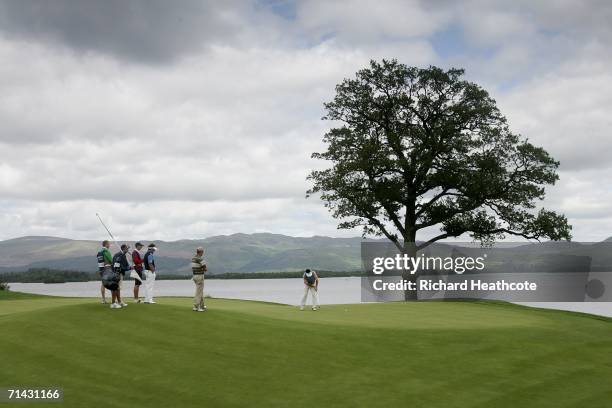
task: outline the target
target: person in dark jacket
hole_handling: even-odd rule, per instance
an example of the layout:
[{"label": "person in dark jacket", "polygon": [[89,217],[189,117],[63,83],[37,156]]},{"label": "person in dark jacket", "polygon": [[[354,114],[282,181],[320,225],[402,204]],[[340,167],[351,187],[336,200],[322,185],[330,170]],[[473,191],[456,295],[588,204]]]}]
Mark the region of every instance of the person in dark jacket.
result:
[{"label": "person in dark jacket", "polygon": [[309,292],[312,296],[312,310],[315,311],[319,309],[318,290],[319,278],[315,271],[309,270],[311,269],[306,269],[303,275],[304,289],[304,293],[301,302],[300,306],[300,310],[304,310],[306,303]]},{"label": "person in dark jacket", "polygon": [[112,291],[112,301],[111,308],[115,309],[125,307],[128,305],[121,300],[120,288],[121,289],[120,283],[124,276],[126,272],[130,271],[132,267],[129,262],[126,255],[129,250],[129,246],[125,244],[121,244],[121,250],[113,256],[113,268],[114,272],[118,277],[119,283],[116,288],[116,289]]},{"label": "person in dark jacket", "polygon": [[134,270],[137,274],[140,279],[134,279],[134,286],[133,290],[134,300],[135,303],[140,303],[142,302],[139,296],[139,290],[141,285],[144,278],[144,268],[143,266],[144,260],[140,252],[144,245],[138,241],[135,245],[135,248],[131,255],[134,266]]}]

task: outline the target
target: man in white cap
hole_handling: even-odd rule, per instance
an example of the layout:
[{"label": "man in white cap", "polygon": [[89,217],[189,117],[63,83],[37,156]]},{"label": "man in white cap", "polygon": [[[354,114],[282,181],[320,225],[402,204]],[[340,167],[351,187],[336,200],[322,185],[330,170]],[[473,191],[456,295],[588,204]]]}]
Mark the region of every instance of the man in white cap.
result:
[{"label": "man in white cap", "polygon": [[154,243],[150,243],[148,246],[148,250],[144,257],[144,264],[145,272],[144,270],[145,280],[145,299],[144,303],[149,304],[155,304],[153,294],[153,290],[156,277],[156,267],[154,258],[154,254],[157,249]]}]

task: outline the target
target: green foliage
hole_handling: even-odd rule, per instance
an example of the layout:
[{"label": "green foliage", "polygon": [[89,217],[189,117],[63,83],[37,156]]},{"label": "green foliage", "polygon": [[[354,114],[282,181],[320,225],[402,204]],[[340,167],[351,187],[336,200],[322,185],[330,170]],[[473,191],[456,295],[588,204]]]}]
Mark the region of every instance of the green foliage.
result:
[{"label": "green foliage", "polygon": [[9,287],[8,283],[4,282],[1,280],[0,281],[0,291],[7,291],[10,289],[10,285]]},{"label": "green foliage", "polygon": [[362,227],[364,235],[385,236],[403,250],[402,242],[415,242],[418,230],[434,226],[440,226],[440,234],[429,241],[419,245],[418,250],[437,240],[469,233],[474,239],[487,243],[511,235],[532,239],[570,240],[571,228],[564,216],[548,210],[536,208],[536,201],[544,198],[545,186],[554,184],[558,178],[556,171],[559,165],[544,149],[511,132],[504,117],[489,94],[478,85],[461,79],[464,71],[460,69],[443,70],[434,66],[424,69],[408,67],[393,60],[371,61],[369,68],[358,71],[355,78],[345,80],[337,86],[335,98],[324,106],[328,114],[323,118],[341,124],[325,133],[326,152],[313,153],[312,157],[330,162],[333,167],[313,171],[308,178],[314,183],[306,195],[319,194],[334,217],[342,220],[338,228]]}]

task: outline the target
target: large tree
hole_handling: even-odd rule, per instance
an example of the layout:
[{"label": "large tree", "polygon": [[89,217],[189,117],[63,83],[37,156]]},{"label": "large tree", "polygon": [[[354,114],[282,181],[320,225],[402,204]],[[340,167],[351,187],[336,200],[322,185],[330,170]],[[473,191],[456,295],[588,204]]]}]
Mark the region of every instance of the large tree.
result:
[{"label": "large tree", "polygon": [[[463,79],[464,70],[409,67],[394,60],[381,62],[371,61],[370,66],[357,72],[356,76],[337,85],[335,98],[324,106],[327,113],[323,119],[332,121],[335,126],[324,135],[327,151],[313,154],[313,158],[329,161],[331,168],[313,171],[308,178],[314,183],[307,195],[319,194],[334,217],[342,220],[338,228],[363,227],[363,235],[384,236],[394,243],[400,251],[413,253],[438,240],[468,234],[475,240],[490,243],[509,235],[532,239],[571,240],[571,228],[565,216],[536,206],[537,201],[544,198],[546,185],[553,185],[558,179],[556,171],[559,165],[543,148],[535,146],[510,130],[506,120],[488,93],[478,85]],[[439,234],[424,242],[416,244],[418,230],[439,225]]]}]

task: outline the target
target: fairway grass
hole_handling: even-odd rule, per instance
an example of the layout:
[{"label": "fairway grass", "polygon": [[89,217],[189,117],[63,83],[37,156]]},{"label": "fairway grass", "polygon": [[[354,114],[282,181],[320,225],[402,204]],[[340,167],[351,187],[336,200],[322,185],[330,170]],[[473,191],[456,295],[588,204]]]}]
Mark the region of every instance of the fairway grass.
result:
[{"label": "fairway grass", "polygon": [[423,302],[324,306],[320,311],[299,311],[296,307],[258,302],[209,299],[207,313],[192,313],[189,298],[159,298],[156,305],[132,304],[122,310],[112,310],[93,299],[44,297],[0,292],[0,386],[62,387],[64,391],[63,407],[384,407],[612,407],[612,320],[576,313],[528,308],[504,303],[470,302]]}]

